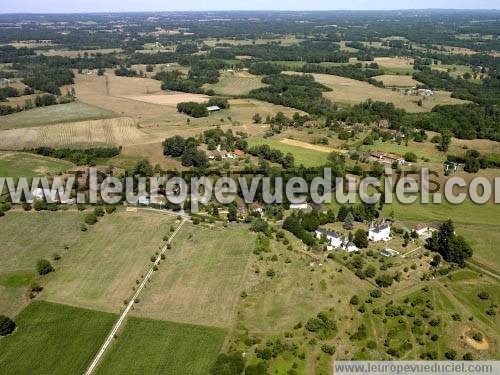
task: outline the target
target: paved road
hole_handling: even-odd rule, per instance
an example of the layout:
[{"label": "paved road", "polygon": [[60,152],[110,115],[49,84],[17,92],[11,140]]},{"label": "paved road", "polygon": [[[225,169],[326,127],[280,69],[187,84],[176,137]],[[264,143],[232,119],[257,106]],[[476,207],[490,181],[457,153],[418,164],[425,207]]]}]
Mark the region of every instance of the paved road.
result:
[{"label": "paved road", "polygon": [[143,280],[140,284],[127,306],[113,327],[99,351],[90,364],[85,373],[85,375],[91,375],[94,371],[104,354],[112,342],[116,334],[122,325],[139,295],[144,288],[148,280],[154,272],[154,267],[158,265],[161,259],[161,255],[165,253],[167,249],[167,246],[173,239],[186,221],[184,218],[179,225],[173,233],[152,265]]}]

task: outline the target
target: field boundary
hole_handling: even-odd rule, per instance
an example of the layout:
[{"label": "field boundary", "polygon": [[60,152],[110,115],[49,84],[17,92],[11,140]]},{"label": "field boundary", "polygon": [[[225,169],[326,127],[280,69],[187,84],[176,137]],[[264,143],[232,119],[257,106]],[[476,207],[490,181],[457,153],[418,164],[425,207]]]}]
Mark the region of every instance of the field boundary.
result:
[{"label": "field boundary", "polygon": [[127,317],[135,302],[153,273],[155,268],[160,263],[161,257],[167,250],[168,246],[182,227],[186,220],[184,218],[164,246],[153,264],[149,269],[148,272],[142,281],[125,309],[113,327],[99,351],[90,364],[85,373],[85,375],[91,375],[94,371],[120,328]]}]

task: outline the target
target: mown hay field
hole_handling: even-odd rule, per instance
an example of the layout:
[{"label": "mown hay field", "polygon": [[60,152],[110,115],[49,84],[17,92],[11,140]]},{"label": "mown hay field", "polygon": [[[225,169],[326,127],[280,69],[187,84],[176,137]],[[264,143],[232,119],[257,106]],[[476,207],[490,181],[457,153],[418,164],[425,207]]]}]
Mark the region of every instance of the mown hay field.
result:
[{"label": "mown hay field", "polygon": [[234,306],[239,297],[247,263],[254,244],[253,240],[254,236],[246,227],[210,228],[200,227],[190,224],[185,224],[172,243],[172,249],[167,251],[165,261],[159,266],[159,270],[153,275],[151,283],[145,291],[141,299],[143,303],[137,305],[133,313],[136,316],[194,324],[199,324],[222,327],[229,327],[234,317]]},{"label": "mown hay field", "polygon": [[20,112],[5,116],[0,119],[0,130],[33,127],[62,123],[74,122],[87,120],[102,119],[117,117],[117,115],[111,111],[106,110],[96,106],[87,104],[80,102],[72,102],[74,103],[63,104],[46,107],[37,108],[30,110]]},{"label": "mown hay field", "polygon": [[147,135],[137,127],[132,119],[128,118],[114,118],[112,119],[97,120],[57,124],[40,127],[23,128],[0,131],[0,149],[9,150],[21,150],[25,148],[33,148],[42,146],[57,147],[71,147],[75,148],[84,147],[95,147],[107,145],[113,145],[117,146],[125,144],[141,143],[147,140]]},{"label": "mown hay field", "polygon": [[387,74],[382,75],[373,77],[375,79],[382,82],[385,86],[406,87],[415,87],[419,82],[413,79],[411,76],[407,75]]},{"label": "mown hay field", "polygon": [[208,374],[211,366],[215,360],[222,346],[226,333],[225,329],[143,319],[133,317],[127,321],[125,327],[96,371],[96,374],[115,374],[134,373],[138,374],[159,373],[178,375],[189,375]]},{"label": "mown hay field", "polygon": [[0,366],[2,374],[57,374],[61,375],[83,373],[105,338],[117,318],[114,314],[106,313],[39,301],[33,302],[15,318],[17,329],[13,334],[1,339]]}]

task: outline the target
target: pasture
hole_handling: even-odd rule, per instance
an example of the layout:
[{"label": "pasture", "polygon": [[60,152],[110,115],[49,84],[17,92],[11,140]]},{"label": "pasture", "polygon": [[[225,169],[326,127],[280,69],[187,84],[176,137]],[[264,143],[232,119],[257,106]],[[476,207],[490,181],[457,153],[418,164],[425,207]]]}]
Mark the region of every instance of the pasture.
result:
[{"label": "pasture", "polygon": [[19,314],[16,318],[17,329],[13,334],[1,339],[0,366],[2,374],[70,374],[83,373],[105,338],[117,318],[114,314],[106,313],[39,301],[34,301]]},{"label": "pasture", "polygon": [[176,375],[190,375],[207,374],[211,366],[215,360],[221,348],[226,334],[225,330],[218,328],[183,324],[136,318],[130,318],[97,369],[95,374],[154,373],[162,373]]},{"label": "pasture", "polygon": [[153,275],[151,283],[144,292],[141,298],[143,302],[137,305],[133,313],[136,316],[194,324],[199,324],[222,327],[230,326],[235,314],[234,306],[239,297],[249,255],[253,249],[253,235],[246,226],[231,226],[225,229],[200,227],[190,224],[185,224],[172,243],[172,249],[167,251],[165,261],[159,266],[159,270]]},{"label": "pasture", "polygon": [[231,96],[244,95],[248,94],[251,90],[267,86],[261,82],[262,77],[253,75],[247,72],[222,72],[221,76],[216,84],[208,84],[204,85],[204,89],[213,89],[217,94]]},{"label": "pasture", "polygon": [[42,126],[60,123],[66,123],[82,121],[88,121],[98,119],[105,119],[118,116],[111,111],[105,110],[96,106],[91,105],[80,102],[72,102],[74,103],[63,104],[37,108],[12,114],[11,115],[3,116],[0,122],[0,130],[34,127]]},{"label": "pasture", "polygon": [[67,170],[73,166],[72,162],[21,152],[0,152],[0,176],[7,177],[26,177],[41,176],[49,174],[57,174]]},{"label": "pasture", "polygon": [[64,147],[81,148],[129,144],[145,142],[148,136],[140,129],[139,129],[131,118],[117,118],[57,124],[48,126],[14,129],[1,131],[0,144],[0,149],[9,150],[21,150],[25,148],[33,148],[42,146],[55,147]]},{"label": "pasture", "polygon": [[156,253],[163,244],[162,238],[169,233],[169,226],[174,223],[171,216],[159,213],[143,212],[130,212],[120,211],[111,215],[107,215],[80,237],[80,241],[71,248],[67,255],[59,261],[57,272],[47,276],[48,284],[41,296],[44,300],[112,312],[118,311],[123,305],[123,301],[131,296],[136,282],[147,268],[150,263],[150,257]]}]

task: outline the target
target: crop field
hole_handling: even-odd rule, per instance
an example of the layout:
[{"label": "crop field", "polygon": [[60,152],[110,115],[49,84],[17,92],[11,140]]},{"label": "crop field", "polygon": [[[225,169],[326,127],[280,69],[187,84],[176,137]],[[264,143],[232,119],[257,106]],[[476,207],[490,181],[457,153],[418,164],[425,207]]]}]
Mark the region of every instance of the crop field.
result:
[{"label": "crop field", "polygon": [[47,126],[6,130],[0,132],[0,149],[9,150],[21,150],[25,148],[33,148],[42,146],[57,147],[71,147],[75,148],[86,147],[96,147],[106,145],[113,145],[117,146],[125,144],[141,143],[147,140],[147,135],[137,127],[133,120],[129,118],[114,118],[110,119],[98,120],[59,124]]},{"label": "crop field", "polygon": [[55,174],[66,171],[74,165],[70,162],[27,153],[17,152],[0,152],[0,176],[7,177],[24,177],[41,176],[49,174]]},{"label": "crop field", "polygon": [[261,82],[262,77],[256,76],[246,72],[223,72],[217,84],[208,84],[203,87],[206,89],[213,89],[217,94],[222,95],[234,96],[237,95],[247,95],[251,90],[267,86]]},{"label": "crop field", "polygon": [[127,322],[123,330],[115,341],[96,372],[97,374],[152,373],[162,373],[176,375],[190,375],[207,374],[210,367],[215,360],[222,346],[226,333],[224,329],[137,318],[131,318]]},{"label": "crop field", "polygon": [[80,102],[72,102],[74,103],[63,104],[37,108],[30,110],[12,114],[7,116],[3,116],[0,122],[0,130],[33,127],[48,125],[59,123],[65,123],[98,119],[117,117],[115,113],[103,109],[98,107]]},{"label": "crop field", "polygon": [[386,75],[377,76],[373,78],[375,79],[382,82],[385,86],[408,87],[415,87],[419,82],[413,79],[411,76],[407,75],[385,74]]},{"label": "crop field", "polygon": [[59,266],[56,272],[48,276],[48,286],[42,293],[41,297],[49,301],[113,312],[118,311],[123,305],[123,301],[131,296],[133,292],[132,288],[150,263],[150,257],[156,253],[162,244],[162,238],[169,233],[169,228],[173,221],[171,216],[155,213],[140,212],[134,213],[121,211],[111,215],[107,215],[85,233],[77,244],[59,262]]},{"label": "crop field", "polygon": [[172,249],[167,251],[166,258],[152,278],[151,284],[145,291],[142,297],[144,304],[138,304],[133,312],[136,316],[187,323],[223,327],[228,327],[234,318],[234,305],[238,298],[241,288],[249,255],[253,249],[253,241],[254,235],[245,227],[230,227],[226,229],[197,227],[186,223],[173,242]]},{"label": "crop field", "polygon": [[[55,252],[64,258],[70,250],[80,242],[83,236],[79,226],[83,219],[83,214],[75,212],[8,212],[0,221],[0,243],[0,253],[3,260],[0,264],[0,313],[14,315],[25,305],[29,302],[28,295],[30,284],[37,279],[35,268],[36,262],[42,258],[51,260]],[[58,268],[58,262],[54,262],[54,267]]]},{"label": "crop field", "polygon": [[413,72],[413,59],[402,57],[375,57],[374,62],[376,62],[383,71],[387,74],[407,74],[411,75]]},{"label": "crop field", "polygon": [[328,154],[323,150],[319,151],[299,146],[288,144],[277,140],[251,137],[248,141],[250,147],[257,145],[268,144],[272,148],[277,149],[285,153],[290,152],[295,158],[295,165],[299,166],[301,164],[307,167],[312,166],[317,166],[326,164]]},{"label": "crop field", "polygon": [[83,373],[117,318],[114,314],[100,312],[40,301],[34,301],[16,317],[17,330],[11,335],[1,339],[0,366],[2,374],[70,374]]},{"label": "crop field", "polygon": [[[334,91],[322,93],[325,97],[337,103],[353,104],[357,104],[368,99],[376,101],[391,102],[396,106],[404,109],[410,112],[417,112],[430,111],[435,105],[442,104],[457,104],[464,103],[464,101],[450,97],[450,93],[436,91],[433,97],[423,97],[411,95],[405,95],[399,92],[388,89],[376,87],[366,82],[356,80],[332,75],[320,74],[313,74],[315,80],[331,88]],[[424,104],[420,107],[416,104],[421,98]]]},{"label": "crop field", "polygon": [[37,51],[37,55],[54,56],[58,56],[75,58],[79,56],[83,57],[85,54],[90,55],[103,54],[107,54],[123,52],[122,48],[101,48],[103,49],[81,50],[67,50],[61,49],[45,50],[41,50]]}]

